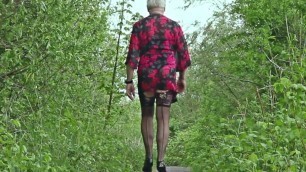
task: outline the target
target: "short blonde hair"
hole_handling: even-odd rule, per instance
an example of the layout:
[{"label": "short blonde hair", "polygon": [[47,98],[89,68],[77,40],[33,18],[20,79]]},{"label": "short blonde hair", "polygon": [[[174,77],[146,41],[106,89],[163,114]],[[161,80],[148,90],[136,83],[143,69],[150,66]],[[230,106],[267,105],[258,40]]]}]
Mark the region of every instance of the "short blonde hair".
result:
[{"label": "short blonde hair", "polygon": [[166,0],[147,0],[147,9],[149,10],[153,8],[159,7],[160,8],[164,8],[165,10],[166,4]]}]

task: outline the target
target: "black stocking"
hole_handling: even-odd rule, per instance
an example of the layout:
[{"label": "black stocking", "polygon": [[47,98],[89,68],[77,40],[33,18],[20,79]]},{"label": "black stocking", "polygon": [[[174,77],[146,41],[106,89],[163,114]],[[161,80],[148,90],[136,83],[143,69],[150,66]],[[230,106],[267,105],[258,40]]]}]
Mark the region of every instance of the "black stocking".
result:
[{"label": "black stocking", "polygon": [[156,108],[157,114],[156,113],[157,121],[157,145],[158,157],[158,161],[163,161],[166,149],[167,143],[168,145],[169,129],[169,121],[170,111],[170,107],[161,106],[157,106]]},{"label": "black stocking", "polygon": [[[151,159],[153,155],[153,120],[154,110],[154,106],[143,106],[141,107],[142,111],[141,127],[141,131],[145,148],[146,155],[145,159],[149,158]],[[151,99],[153,98],[149,98],[145,97],[144,99]]]}]

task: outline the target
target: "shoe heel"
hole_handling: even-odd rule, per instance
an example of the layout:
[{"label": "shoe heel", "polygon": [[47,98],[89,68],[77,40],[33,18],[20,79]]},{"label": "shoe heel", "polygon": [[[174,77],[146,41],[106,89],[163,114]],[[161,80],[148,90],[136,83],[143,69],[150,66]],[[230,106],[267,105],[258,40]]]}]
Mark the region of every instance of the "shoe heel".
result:
[{"label": "shoe heel", "polygon": [[167,172],[165,163],[163,162],[165,161],[158,161],[157,164],[157,171],[160,172]]},{"label": "shoe heel", "polygon": [[151,158],[147,158],[144,163],[144,165],[142,169],[143,172],[152,172],[153,162],[153,160]]}]

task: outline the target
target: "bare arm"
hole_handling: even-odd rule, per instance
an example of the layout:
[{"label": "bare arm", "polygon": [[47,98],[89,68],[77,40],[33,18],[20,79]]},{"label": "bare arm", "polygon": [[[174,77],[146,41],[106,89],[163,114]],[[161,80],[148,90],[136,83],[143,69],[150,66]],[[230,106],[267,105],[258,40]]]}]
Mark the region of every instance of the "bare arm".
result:
[{"label": "bare arm", "polygon": [[178,88],[178,92],[181,93],[185,91],[187,85],[185,79],[185,77],[186,69],[184,70],[179,72],[179,75],[177,83]]},{"label": "bare arm", "polygon": [[126,95],[132,100],[134,100],[135,94],[135,88],[133,82],[132,78],[133,80],[134,69],[128,65],[126,65],[126,71],[127,75],[126,84]]},{"label": "bare arm", "polygon": [[128,65],[126,65],[126,69],[127,79],[125,80],[130,81],[133,79],[134,69]]},{"label": "bare arm", "polygon": [[181,80],[185,80],[185,76],[186,70],[182,71],[180,71],[179,74],[179,78],[177,79]]}]

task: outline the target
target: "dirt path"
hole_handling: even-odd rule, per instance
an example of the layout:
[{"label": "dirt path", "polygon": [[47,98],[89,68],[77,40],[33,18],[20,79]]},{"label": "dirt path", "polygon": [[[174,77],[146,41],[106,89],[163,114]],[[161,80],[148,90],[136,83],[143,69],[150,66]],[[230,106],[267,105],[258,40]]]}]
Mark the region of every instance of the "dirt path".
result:
[{"label": "dirt path", "polygon": [[167,167],[167,172],[191,172],[191,169],[190,168],[182,167],[175,167],[171,166],[173,167]]}]

